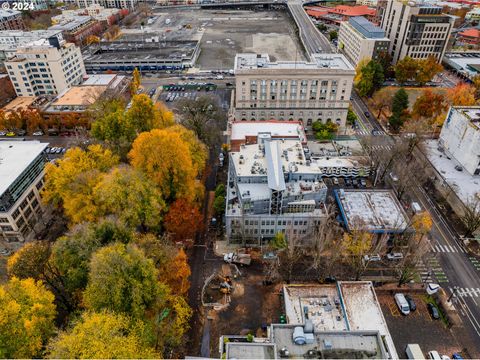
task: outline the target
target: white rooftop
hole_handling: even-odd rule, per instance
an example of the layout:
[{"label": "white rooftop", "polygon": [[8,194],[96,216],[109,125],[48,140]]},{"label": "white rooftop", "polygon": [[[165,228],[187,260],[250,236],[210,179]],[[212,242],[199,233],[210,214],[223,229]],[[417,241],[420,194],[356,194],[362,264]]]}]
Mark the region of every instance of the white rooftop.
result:
[{"label": "white rooftop", "polygon": [[400,204],[391,190],[353,190],[341,189],[336,195],[339,202],[340,210],[349,230],[356,229],[361,229],[376,232],[403,231],[407,228],[408,219]]},{"label": "white rooftop", "polygon": [[334,331],[378,331],[385,340],[392,358],[398,359],[394,344],[374,290],[372,283],[367,281],[345,282],[341,281],[334,285],[314,285],[304,284],[284,285],[283,290],[286,316],[288,324],[300,324],[305,323],[305,310],[308,314],[308,318],[313,322],[315,333]]},{"label": "white rooftop", "polygon": [[426,154],[431,163],[435,168],[452,188],[460,199],[465,203],[473,199],[480,199],[480,176],[475,176],[471,175],[466,171],[457,171],[455,168],[456,165],[462,165],[452,157],[449,160],[443,153],[438,150],[439,146],[438,140],[428,140],[424,142],[424,146]]},{"label": "white rooftop", "polygon": [[308,62],[302,61],[283,61],[271,62],[269,58],[268,54],[242,53],[236,55],[234,68],[235,70],[254,69],[275,69],[279,70],[286,69],[311,70],[327,69],[332,70],[349,70],[354,71],[354,68],[343,54],[337,54],[333,53],[329,54],[315,54],[311,55],[312,61]]},{"label": "white rooftop", "polygon": [[[324,176],[349,176],[348,170],[357,169],[364,167],[365,172],[370,166],[367,158],[358,156],[354,157],[346,156],[316,155],[307,161],[302,143],[296,140],[271,140],[270,144],[280,151],[280,155],[275,157],[276,161],[280,161],[281,167],[275,166],[275,172],[280,168],[284,172],[316,174]],[[239,152],[230,152],[237,176],[264,176],[269,173],[269,163],[266,154],[268,152],[262,150],[261,144],[254,144],[250,145],[242,145]]]},{"label": "white rooftop", "polygon": [[0,141],[0,195],[2,195],[9,187],[22,173],[32,162],[39,154],[41,154],[48,145],[48,143],[41,143],[38,141]]},{"label": "white rooftop", "polygon": [[262,122],[252,121],[242,121],[240,122],[233,122],[231,130],[231,140],[242,140],[249,136],[256,136],[260,133],[270,133],[271,136],[279,138],[286,137],[297,137],[299,141],[306,142],[306,136],[304,132],[303,127],[300,123],[296,122],[274,121],[266,121]]}]

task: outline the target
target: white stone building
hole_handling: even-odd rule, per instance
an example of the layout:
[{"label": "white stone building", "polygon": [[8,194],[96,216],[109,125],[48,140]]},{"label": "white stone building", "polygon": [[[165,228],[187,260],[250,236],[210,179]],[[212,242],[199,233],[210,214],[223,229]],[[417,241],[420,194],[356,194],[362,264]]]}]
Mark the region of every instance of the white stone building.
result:
[{"label": "white stone building", "polygon": [[310,62],[298,61],[285,61],[271,62],[267,54],[250,54],[237,54],[235,60],[235,68],[236,84],[233,115],[235,121],[262,121],[269,120],[292,121],[302,121],[307,128],[315,121],[325,122],[331,121],[344,128],[347,115],[355,70],[351,63],[342,54],[313,54]]},{"label": "white stone building", "polygon": [[434,56],[440,64],[444,55],[454,22],[454,18],[448,15],[442,14],[442,7],[429,4],[421,0],[414,1],[389,0],[384,11],[381,25],[390,41],[389,51],[395,63],[407,56],[417,59],[425,59],[430,56]]},{"label": "white stone building", "polygon": [[227,236],[230,242],[239,243],[257,243],[262,239],[266,241],[272,238],[278,233],[285,233],[287,238],[311,239],[317,225],[326,214],[324,205],[328,189],[322,179],[326,177],[348,177],[369,176],[370,164],[367,159],[338,156],[311,156],[310,152],[299,140],[274,140],[267,134],[258,134],[258,143],[251,145],[241,145],[239,152],[231,152],[229,158],[229,178],[227,186],[226,212],[225,219]]},{"label": "white stone building", "polygon": [[366,58],[376,60],[381,52],[388,52],[389,44],[390,40],[385,37],[385,32],[380,28],[363,17],[351,17],[347,23],[347,21],[341,22],[338,38],[338,47],[341,52],[345,54],[350,61],[356,66],[362,60]]},{"label": "white stone building", "polygon": [[86,74],[80,49],[72,43],[67,43],[60,37],[49,37],[51,38],[38,40],[21,46],[17,48],[15,55],[5,61],[5,66],[16,92],[18,96],[36,96],[50,94],[58,94],[69,87],[81,83],[83,76]]},{"label": "white stone building", "polygon": [[94,4],[100,5],[106,8],[110,8],[125,9],[134,10],[138,6],[139,0],[76,0],[76,3],[79,8],[85,8],[89,7]]},{"label": "white stone building", "polygon": [[40,192],[43,185],[44,167],[47,160],[44,151],[48,144],[37,141],[2,141],[0,144],[0,224],[0,239],[7,242],[24,241],[32,232],[42,213],[42,209]]},{"label": "white stone building", "polygon": [[464,170],[473,175],[480,175],[480,107],[475,106],[473,107],[451,107],[449,111],[441,131],[439,141],[440,145],[460,163]]}]

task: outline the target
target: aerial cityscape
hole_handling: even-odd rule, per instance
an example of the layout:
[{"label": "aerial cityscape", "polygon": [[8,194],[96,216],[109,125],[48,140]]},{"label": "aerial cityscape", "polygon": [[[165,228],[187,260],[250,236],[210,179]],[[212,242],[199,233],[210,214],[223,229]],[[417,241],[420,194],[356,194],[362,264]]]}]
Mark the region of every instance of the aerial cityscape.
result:
[{"label": "aerial cityscape", "polygon": [[14,359],[480,359],[480,0],[0,0],[0,358]]}]

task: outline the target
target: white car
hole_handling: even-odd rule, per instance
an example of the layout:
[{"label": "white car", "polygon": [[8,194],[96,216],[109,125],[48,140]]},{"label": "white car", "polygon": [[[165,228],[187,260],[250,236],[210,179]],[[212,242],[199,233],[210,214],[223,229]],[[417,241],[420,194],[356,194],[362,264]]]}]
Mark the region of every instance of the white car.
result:
[{"label": "white car", "polygon": [[6,136],[7,132],[3,130],[1,131],[0,132],[0,136]]},{"label": "white car", "polygon": [[387,259],[390,260],[399,260],[403,259],[403,254],[401,253],[388,253],[387,255]]},{"label": "white car", "polygon": [[41,131],[37,131],[32,134],[34,136],[42,136],[44,133]]},{"label": "white car", "polygon": [[364,257],[364,261],[368,262],[369,261],[381,261],[381,256],[378,254],[373,254],[371,255],[365,255]]}]

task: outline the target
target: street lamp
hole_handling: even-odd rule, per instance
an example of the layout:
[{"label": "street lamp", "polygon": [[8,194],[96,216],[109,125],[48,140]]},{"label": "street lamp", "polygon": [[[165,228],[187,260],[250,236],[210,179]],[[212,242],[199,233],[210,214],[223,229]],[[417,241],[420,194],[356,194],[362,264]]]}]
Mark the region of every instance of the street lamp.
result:
[{"label": "street lamp", "polygon": [[447,302],[451,302],[452,297],[458,292],[459,288],[458,286],[454,286],[453,290],[451,294],[447,300]]}]

